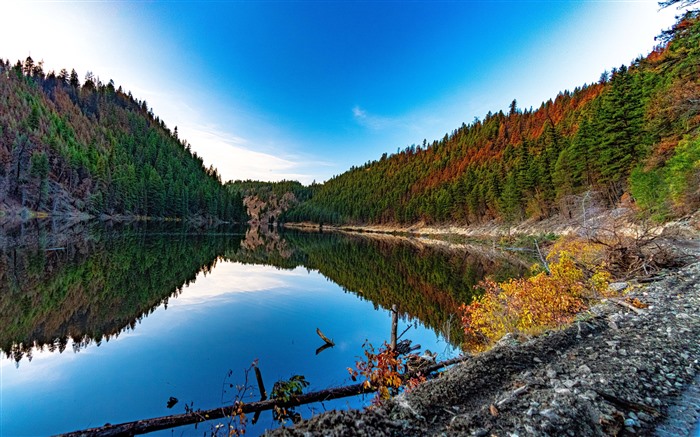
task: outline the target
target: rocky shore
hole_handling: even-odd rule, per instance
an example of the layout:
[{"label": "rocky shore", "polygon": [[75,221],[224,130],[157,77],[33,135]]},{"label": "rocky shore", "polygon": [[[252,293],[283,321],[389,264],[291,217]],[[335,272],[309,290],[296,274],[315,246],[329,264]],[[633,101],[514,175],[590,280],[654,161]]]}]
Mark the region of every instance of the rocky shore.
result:
[{"label": "rocky shore", "polygon": [[457,435],[480,436],[568,435],[574,436],[640,435],[677,436],[690,435],[697,424],[700,405],[700,249],[696,240],[687,242],[685,249],[687,265],[677,270],[666,272],[654,282],[632,285],[626,297],[639,299],[647,308],[638,309],[625,306],[618,301],[606,301],[585,313],[570,327],[520,343],[506,339],[490,351],[483,353],[377,408],[361,411],[333,411],[317,416],[294,427],[275,430],[270,434],[287,436],[338,435],[378,436],[389,435]]}]

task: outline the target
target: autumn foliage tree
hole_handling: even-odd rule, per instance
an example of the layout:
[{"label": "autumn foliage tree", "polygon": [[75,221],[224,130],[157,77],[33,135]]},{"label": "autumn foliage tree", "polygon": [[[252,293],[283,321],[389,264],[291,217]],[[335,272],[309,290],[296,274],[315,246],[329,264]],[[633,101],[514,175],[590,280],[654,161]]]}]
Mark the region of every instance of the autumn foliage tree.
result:
[{"label": "autumn foliage tree", "polygon": [[[698,162],[694,152],[700,133],[700,90],[697,64],[700,59],[700,20],[696,11],[685,13],[648,56],[615,68],[603,74],[600,81],[562,92],[534,109],[519,109],[514,100],[507,114],[500,111],[461,126],[438,140],[410,146],[393,155],[385,155],[332,178],[312,192],[313,197],[288,212],[284,218],[288,221],[313,221],[327,223],[456,223],[468,225],[490,220],[517,221],[527,218],[541,218],[565,211],[568,198],[590,191],[601,193],[607,207],[615,206],[625,194],[631,194],[643,212],[663,212],[667,216],[678,215],[700,207],[697,191]],[[676,193],[671,196],[660,196],[653,192],[655,181],[661,182],[658,190]]]}]

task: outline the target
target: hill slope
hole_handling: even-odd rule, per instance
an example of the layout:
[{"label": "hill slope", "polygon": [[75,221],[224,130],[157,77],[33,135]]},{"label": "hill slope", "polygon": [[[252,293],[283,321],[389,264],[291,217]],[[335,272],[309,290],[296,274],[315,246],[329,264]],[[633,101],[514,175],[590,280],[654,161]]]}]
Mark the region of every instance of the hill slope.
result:
[{"label": "hill slope", "polygon": [[187,142],[179,139],[176,128],[173,132],[142,102],[125,93],[111,81],[106,85],[89,72],[82,86],[75,71],[45,74],[41,65],[29,58],[12,66],[9,62],[0,60],[0,211],[28,210],[59,215],[81,213],[114,215],[118,214],[163,217],[188,217],[197,216],[230,220],[243,220],[245,213],[240,196],[225,189],[216,170],[204,167],[202,159],[192,152]]},{"label": "hill slope", "polygon": [[557,212],[567,214],[591,194],[601,204],[611,206],[630,196],[643,209],[659,218],[683,214],[700,206],[700,23],[697,12],[690,12],[680,19],[673,29],[664,33],[664,41],[646,57],[602,75],[599,82],[561,93],[535,110],[520,110],[514,100],[508,113],[491,113],[469,125],[464,124],[441,140],[410,147],[399,153],[356,167],[328,181],[314,193],[313,198],[290,211],[284,218],[288,221],[311,221],[331,223],[455,223],[470,224],[496,218],[508,221],[545,217]]}]

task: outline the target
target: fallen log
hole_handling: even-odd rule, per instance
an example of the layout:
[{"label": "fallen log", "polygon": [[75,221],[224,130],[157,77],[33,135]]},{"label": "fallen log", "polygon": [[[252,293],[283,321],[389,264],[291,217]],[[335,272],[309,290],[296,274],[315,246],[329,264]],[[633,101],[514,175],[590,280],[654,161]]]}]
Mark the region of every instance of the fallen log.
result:
[{"label": "fallen log", "polygon": [[[247,414],[262,411],[270,410],[276,407],[287,408],[318,402],[370,393],[376,389],[366,387],[363,382],[349,386],[332,388],[300,395],[285,401],[278,399],[270,399],[205,410],[141,420],[114,425],[108,424],[101,427],[86,429],[59,435],[58,437],[100,437],[131,436],[213,420],[231,416],[240,412]],[[459,357],[434,364],[424,369],[419,373],[426,375],[446,367],[466,360],[469,357]],[[404,381],[416,376],[417,372],[407,372],[401,376]]]},{"label": "fallen log", "polygon": [[[60,435],[60,437],[107,437],[143,434],[147,433],[231,416],[239,412],[239,404],[200,411],[141,420],[114,425],[108,424],[102,427],[88,429]],[[242,404],[240,411],[246,414],[260,411],[271,410],[276,406],[282,408],[294,407],[308,403],[324,401],[372,392],[374,390],[365,388],[362,383],[349,386],[323,390],[302,395],[283,402],[273,399]]]}]

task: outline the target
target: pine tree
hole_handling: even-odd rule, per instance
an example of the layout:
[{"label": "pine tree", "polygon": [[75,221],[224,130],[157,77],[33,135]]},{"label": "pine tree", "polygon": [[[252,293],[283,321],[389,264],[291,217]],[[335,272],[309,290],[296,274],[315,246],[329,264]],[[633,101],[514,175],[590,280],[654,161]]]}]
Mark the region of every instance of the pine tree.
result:
[{"label": "pine tree", "polygon": [[69,83],[71,87],[77,88],[80,86],[80,82],[79,77],[75,69],[72,69],[70,76]]}]

